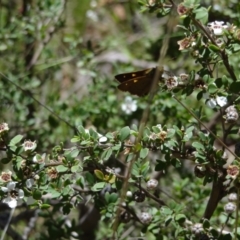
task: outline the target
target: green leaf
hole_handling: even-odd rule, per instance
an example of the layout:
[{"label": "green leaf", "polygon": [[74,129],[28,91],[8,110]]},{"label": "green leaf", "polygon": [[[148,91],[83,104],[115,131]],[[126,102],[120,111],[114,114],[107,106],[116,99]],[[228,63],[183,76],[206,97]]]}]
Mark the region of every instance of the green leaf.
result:
[{"label": "green leaf", "polygon": [[71,156],[72,158],[76,158],[79,154],[80,151],[77,149],[73,149],[71,152]]},{"label": "green leaf", "polygon": [[73,206],[71,203],[67,203],[65,204],[64,205],[62,208],[64,216],[65,215],[69,214]]},{"label": "green leaf", "polygon": [[76,184],[82,188],[83,190],[85,185],[85,181],[83,177],[83,176],[81,176],[77,179]]},{"label": "green leaf", "polygon": [[80,140],[79,136],[74,136],[71,140],[72,143],[79,142]]},{"label": "green leaf", "polygon": [[57,198],[61,196],[61,193],[52,188],[49,189],[49,193],[50,193],[52,198]]},{"label": "green leaf", "polygon": [[208,90],[210,94],[213,94],[217,92],[218,90],[217,86],[213,83],[212,83],[208,85]]},{"label": "green leaf", "polygon": [[210,223],[208,219],[204,219],[203,224],[203,228],[205,229],[209,229],[210,227]]},{"label": "green leaf", "polygon": [[228,233],[224,235],[223,234],[217,239],[219,240],[232,240],[233,239],[230,233]]},{"label": "green leaf", "polygon": [[184,223],[186,219],[186,216],[183,214],[178,214],[175,216],[175,220],[180,224]]},{"label": "green leaf", "polygon": [[206,24],[208,20],[208,10],[206,8],[202,7],[201,7],[197,9],[196,8],[193,12],[195,13],[195,17],[198,21],[199,20],[204,24]]},{"label": "green leaf", "polygon": [[162,206],[160,210],[161,214],[168,216],[166,215],[171,215],[173,212],[171,209],[165,206],[163,206],[163,208]]},{"label": "green leaf", "polygon": [[168,226],[171,222],[173,218],[170,214],[169,217],[168,215],[165,219],[165,226]]},{"label": "green leaf", "polygon": [[176,158],[172,158],[171,160],[171,164],[176,168],[180,168],[182,165],[181,161],[180,160]]},{"label": "green leaf", "polygon": [[107,192],[104,197],[107,203],[108,204],[117,202],[118,198],[118,194],[114,193],[111,193]]},{"label": "green leaf", "polygon": [[130,153],[127,155],[126,162],[130,162],[133,158],[134,157],[134,153]]},{"label": "green leaf", "polygon": [[105,161],[107,161],[111,156],[113,151],[112,148],[109,148],[107,149],[102,153],[101,158]]},{"label": "green leaf", "polygon": [[6,164],[10,162],[11,160],[11,158],[2,158],[1,161],[2,164]]},{"label": "green leaf", "polygon": [[69,168],[62,165],[56,167],[57,172],[66,172]]},{"label": "green leaf", "polygon": [[98,182],[100,183],[96,183],[91,189],[91,190],[96,192],[99,191],[100,191],[105,187],[106,183],[104,182]]},{"label": "green leaf", "polygon": [[144,159],[145,158],[146,158],[149,152],[149,149],[147,148],[142,148],[140,151],[140,158]]},{"label": "green leaf", "polygon": [[21,168],[22,164],[23,158],[19,156],[17,156],[16,161],[16,165],[18,170]]},{"label": "green leaf", "polygon": [[203,91],[200,91],[197,95],[197,100],[200,101],[202,99],[203,95]]},{"label": "green leaf", "polygon": [[149,166],[149,161],[146,162],[142,165],[140,169],[140,173],[144,176],[146,175],[150,167]]},{"label": "green leaf", "polygon": [[233,93],[234,93],[238,94],[240,91],[240,81],[235,81],[237,82],[232,82],[229,88],[229,90]]},{"label": "green leaf", "polygon": [[80,171],[81,167],[78,165],[80,164],[73,166],[71,168],[71,172],[74,173],[78,172],[79,169]]},{"label": "green leaf", "polygon": [[103,173],[101,172],[103,171],[98,170],[94,170],[94,173],[97,178],[101,180],[105,180],[103,179],[105,178]]},{"label": "green leaf", "polygon": [[159,171],[166,170],[166,169],[168,165],[166,161],[161,160],[157,160],[157,163],[155,167],[155,171]]},{"label": "green leaf", "polygon": [[36,200],[40,200],[42,198],[42,194],[41,191],[40,191],[37,189],[36,188],[33,192],[32,197]]},{"label": "green leaf", "polygon": [[205,149],[204,145],[199,142],[193,142],[192,145],[194,147],[198,150],[200,149],[203,150]]},{"label": "green leaf", "polygon": [[18,143],[23,139],[23,135],[18,135],[16,136],[12,139],[11,140],[9,144],[9,146],[14,146]]},{"label": "green leaf", "polygon": [[39,207],[44,210],[45,209],[47,209],[51,207],[51,205],[47,204],[43,204]]},{"label": "green leaf", "polygon": [[213,44],[209,44],[209,49],[210,49],[214,52],[219,52],[221,49],[217,46]]},{"label": "green leaf", "polygon": [[85,128],[84,127],[80,125],[79,127],[78,125],[78,130],[81,135],[85,135],[86,133]]},{"label": "green leaf", "polygon": [[123,141],[127,139],[128,137],[129,139],[130,133],[130,129],[127,125],[126,127],[122,128],[119,133],[119,137],[120,141]]}]

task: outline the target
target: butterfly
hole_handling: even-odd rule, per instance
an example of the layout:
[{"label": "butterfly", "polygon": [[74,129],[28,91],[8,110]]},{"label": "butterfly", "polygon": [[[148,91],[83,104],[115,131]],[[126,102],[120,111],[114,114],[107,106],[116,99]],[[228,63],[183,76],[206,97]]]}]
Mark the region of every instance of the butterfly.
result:
[{"label": "butterfly", "polygon": [[146,95],[150,92],[152,84],[153,84],[154,78],[157,68],[150,68],[144,70],[116,75],[115,78],[120,84],[119,83],[118,88],[122,91],[127,91],[134,95],[140,96],[141,97]]}]

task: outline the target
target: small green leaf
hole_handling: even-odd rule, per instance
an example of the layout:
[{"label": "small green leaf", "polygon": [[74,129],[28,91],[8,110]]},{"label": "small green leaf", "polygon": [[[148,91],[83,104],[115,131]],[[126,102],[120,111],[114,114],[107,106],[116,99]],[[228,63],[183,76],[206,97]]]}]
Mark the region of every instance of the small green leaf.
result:
[{"label": "small green leaf", "polygon": [[214,52],[219,52],[221,49],[217,46],[213,44],[209,44],[209,49],[210,49]]},{"label": "small green leaf", "polygon": [[155,167],[155,171],[161,171],[166,169],[168,165],[166,161],[158,160],[157,159],[157,163]]},{"label": "small green leaf", "polygon": [[217,92],[218,90],[217,86],[213,83],[212,83],[208,85],[208,90],[210,94],[213,94]]},{"label": "small green leaf", "polygon": [[73,166],[71,167],[71,171],[72,173],[76,173],[77,171],[81,169],[82,168],[78,165]]},{"label": "small green leaf", "polygon": [[51,205],[47,204],[43,204],[39,207],[42,209],[47,209],[51,207]]},{"label": "small green leaf", "polygon": [[149,152],[149,149],[147,148],[142,148],[140,151],[140,158],[144,159],[145,158],[146,158]]},{"label": "small green leaf", "polygon": [[119,137],[120,141],[123,141],[127,139],[130,135],[130,129],[127,125],[126,127],[122,128],[119,133]]},{"label": "small green leaf", "polygon": [[170,215],[166,217],[165,220],[165,226],[167,226],[171,223],[172,219],[173,219],[171,215]]},{"label": "small green leaf", "polygon": [[74,136],[71,140],[72,143],[79,142],[80,140],[79,136]]},{"label": "small green leaf", "polygon": [[72,158],[76,158],[79,154],[80,151],[77,149],[73,149],[71,152],[71,156]]},{"label": "small green leaf", "polygon": [[62,165],[56,167],[57,172],[66,172],[68,169],[69,168]]},{"label": "small green leaf", "polygon": [[165,215],[167,216],[168,215],[172,214],[173,211],[169,208],[165,206],[163,206],[162,208],[161,206],[160,212]]},{"label": "small green leaf", "polygon": [[93,191],[100,191],[105,187],[106,183],[104,182],[98,182],[100,183],[96,183],[91,189]]},{"label": "small green leaf", "polygon": [[102,153],[101,158],[105,161],[107,161],[111,156],[113,151],[112,148],[109,148],[107,149]]},{"label": "small green leaf", "polygon": [[118,195],[115,193],[111,193],[111,194],[108,192],[107,192],[104,197],[107,203],[108,204],[117,202],[118,198]]},{"label": "small green leaf", "polygon": [[94,170],[94,173],[97,178],[101,180],[104,180],[104,173],[103,175],[102,171],[98,170]]},{"label": "small green leaf", "polygon": [[237,82],[232,82],[229,88],[229,90],[233,93],[234,93],[238,94],[240,91],[240,81],[235,81]]},{"label": "small green leaf", "polygon": [[144,177],[146,175],[150,167],[149,166],[149,161],[145,162],[141,167],[140,170],[142,172],[140,172]]},{"label": "small green leaf", "polygon": [[200,91],[197,95],[197,100],[200,101],[202,99],[203,95],[203,91]]},{"label": "small green leaf", "polygon": [[33,191],[32,197],[36,200],[40,200],[42,198],[42,194],[41,191],[40,191],[37,189]]},{"label": "small green leaf", "polygon": [[193,12],[195,13],[195,17],[196,19],[201,21],[203,24],[207,23],[208,19],[208,10],[206,8],[202,7],[199,8],[194,10]]},{"label": "small green leaf", "polygon": [[6,164],[10,162],[11,160],[11,158],[2,158],[1,161],[2,164]]},{"label": "small green leaf", "polygon": [[204,150],[205,149],[204,145],[199,142],[193,142],[192,145],[194,147],[197,149],[201,149]]},{"label": "small green leaf", "polygon": [[204,219],[203,224],[203,228],[205,229],[209,229],[210,227],[210,223],[208,219]]},{"label": "small green leaf", "polygon": [[171,160],[171,164],[176,168],[180,168],[182,165],[181,161],[179,159],[175,158],[174,158],[172,159]]},{"label": "small green leaf", "polygon": [[175,220],[180,224],[182,224],[184,221],[185,223],[186,217],[184,214],[178,214],[175,216]]},{"label": "small green leaf", "polygon": [[16,136],[10,141],[9,146],[14,146],[18,143],[23,139],[23,136],[22,135],[18,135]]},{"label": "small green leaf", "polygon": [[69,214],[73,206],[71,203],[67,203],[65,204],[64,205],[62,208],[64,216],[65,215]]}]

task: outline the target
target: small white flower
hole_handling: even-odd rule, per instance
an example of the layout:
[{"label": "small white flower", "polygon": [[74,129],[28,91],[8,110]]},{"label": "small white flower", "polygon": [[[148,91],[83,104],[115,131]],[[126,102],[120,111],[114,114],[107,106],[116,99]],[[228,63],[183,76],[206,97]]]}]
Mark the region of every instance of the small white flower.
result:
[{"label": "small white flower", "polygon": [[7,172],[2,172],[0,177],[0,181],[6,182],[10,182],[12,179],[11,180],[12,172],[8,170]]},{"label": "small white flower", "polygon": [[19,189],[15,189],[16,185],[16,182],[9,182],[7,185],[7,187],[1,187],[1,190],[4,192],[8,194],[9,195],[5,198],[4,198],[2,202],[8,204],[9,207],[11,208],[15,208],[17,205],[17,201],[18,199],[22,199],[24,197],[24,193],[23,190]]},{"label": "small white flower", "polygon": [[237,194],[235,193],[231,193],[230,195],[229,193],[228,200],[231,202],[236,202],[238,198]]},{"label": "small white flower", "polygon": [[216,100],[217,104],[221,107],[225,106],[227,103],[227,98],[223,96],[217,96]]},{"label": "small white flower", "polygon": [[140,218],[141,222],[144,224],[149,224],[152,220],[152,215],[150,213],[146,212],[142,212]]},{"label": "small white flower", "polygon": [[168,89],[170,90],[177,87],[178,85],[178,78],[175,76],[169,76],[169,77],[165,79],[165,83]]},{"label": "small white flower", "polygon": [[1,133],[5,132],[9,130],[8,124],[6,123],[1,123],[0,126],[0,133]]},{"label": "small white flower", "polygon": [[208,28],[212,30],[215,35],[218,36],[223,34],[223,30],[228,28],[229,27],[225,24],[224,23],[223,21],[216,21],[214,22],[208,23]]},{"label": "small white flower", "polygon": [[130,96],[127,96],[121,106],[122,111],[123,111],[127,114],[131,114],[131,113],[136,111],[137,109],[137,101],[132,99]]},{"label": "small white flower", "polygon": [[24,151],[31,151],[35,150],[35,149],[37,145],[35,141],[34,142],[30,140],[25,140],[25,141],[22,145],[24,149]]},{"label": "small white flower", "polygon": [[201,223],[197,223],[193,225],[191,229],[191,230],[193,234],[197,235],[201,234],[204,230],[202,224]]},{"label": "small white flower", "polygon": [[228,202],[224,207],[224,211],[228,214],[230,214],[234,212],[235,212],[236,208],[236,205],[234,203],[230,202]]},{"label": "small white flower", "polygon": [[147,189],[150,190],[155,190],[158,184],[158,181],[155,179],[150,179],[147,183]]}]

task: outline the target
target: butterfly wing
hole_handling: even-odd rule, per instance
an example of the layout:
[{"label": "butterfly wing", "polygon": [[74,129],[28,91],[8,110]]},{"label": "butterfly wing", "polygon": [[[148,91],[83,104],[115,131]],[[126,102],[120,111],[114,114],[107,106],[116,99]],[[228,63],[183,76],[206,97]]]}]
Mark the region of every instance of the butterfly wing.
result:
[{"label": "butterfly wing", "polygon": [[150,69],[148,69],[140,71],[129,73],[120,74],[115,76],[116,80],[121,83],[120,84],[118,87],[121,91],[127,91],[134,95],[141,96],[143,96],[149,93],[153,80],[156,68],[152,68]]}]

